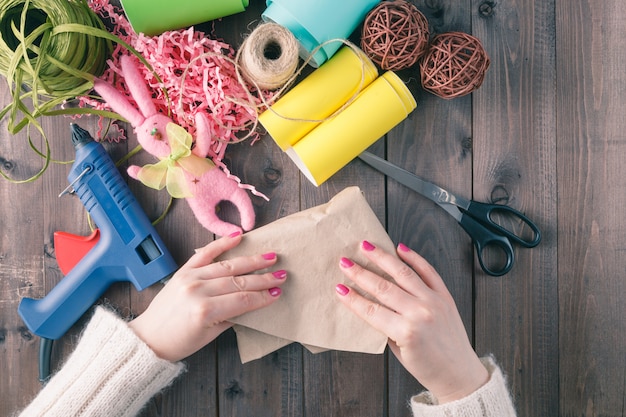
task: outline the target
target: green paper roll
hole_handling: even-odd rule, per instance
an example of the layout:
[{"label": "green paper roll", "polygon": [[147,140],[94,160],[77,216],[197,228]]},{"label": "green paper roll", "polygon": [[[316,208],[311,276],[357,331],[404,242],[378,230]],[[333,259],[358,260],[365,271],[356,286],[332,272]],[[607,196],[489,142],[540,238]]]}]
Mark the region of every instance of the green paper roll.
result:
[{"label": "green paper roll", "polygon": [[122,0],[121,4],[128,19],[135,32],[151,36],[158,35],[166,31],[184,28],[244,11],[249,4],[249,0],[179,0],[175,1],[167,0]]}]

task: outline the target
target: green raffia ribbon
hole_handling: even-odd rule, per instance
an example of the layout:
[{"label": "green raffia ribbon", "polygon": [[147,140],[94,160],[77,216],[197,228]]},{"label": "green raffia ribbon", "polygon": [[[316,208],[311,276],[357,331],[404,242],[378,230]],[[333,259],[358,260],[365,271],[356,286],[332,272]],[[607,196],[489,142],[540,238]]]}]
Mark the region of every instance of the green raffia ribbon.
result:
[{"label": "green raffia ribbon", "polygon": [[208,159],[197,156],[191,152],[192,136],[182,127],[174,123],[168,123],[166,127],[166,133],[171,152],[169,156],[161,159],[157,164],[148,164],[141,168],[138,174],[139,180],[145,185],[151,188],[159,190],[166,188],[169,194],[175,198],[183,198],[192,196],[185,178],[185,172],[189,172],[196,177],[200,177],[206,172],[215,168],[214,163]]},{"label": "green raffia ribbon", "polygon": [[[45,162],[38,173],[25,180],[15,180],[0,170],[0,175],[11,182],[20,183],[33,181],[41,176],[51,161],[49,142],[38,120],[39,116],[50,116],[66,114],[93,114],[113,118],[120,118],[116,113],[92,109],[59,109],[59,105],[78,96],[87,95],[93,88],[94,77],[103,73],[113,50],[113,42],[121,44],[153,72],[159,82],[161,81],[145,58],[127,43],[107,31],[102,21],[88,5],[86,0],[0,0],[0,73],[6,77],[12,101],[0,111],[0,120],[7,118],[7,128],[12,135],[27,127],[29,145]],[[30,127],[35,128],[43,138],[45,150],[41,150],[34,144],[30,136]]]}]

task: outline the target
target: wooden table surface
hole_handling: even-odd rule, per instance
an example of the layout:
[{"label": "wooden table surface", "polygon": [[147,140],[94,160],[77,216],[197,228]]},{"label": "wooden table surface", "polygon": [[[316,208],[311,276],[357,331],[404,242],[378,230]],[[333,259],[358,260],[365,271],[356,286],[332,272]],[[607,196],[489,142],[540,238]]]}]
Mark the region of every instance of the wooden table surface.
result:
[{"label": "wooden table surface", "polygon": [[[505,203],[525,213],[541,226],[543,241],[537,248],[517,250],[515,268],[502,278],[487,277],[478,266],[471,242],[458,225],[438,207],[355,160],[318,188],[311,185],[268,136],[255,144],[230,145],[226,160],[234,173],[270,197],[269,202],[253,197],[259,225],[324,202],[347,186],[359,185],[394,242],[404,242],[422,254],[438,269],[453,294],[478,354],[493,354],[506,373],[519,416],[626,416],[626,313],[625,309],[626,237],[625,113],[626,99],[626,11],[621,0],[594,2],[586,0],[455,1],[415,0],[415,4],[427,15],[433,32],[464,31],[479,37],[492,60],[484,85],[472,95],[447,101],[426,93],[416,86],[417,72],[405,71],[402,76],[414,90],[419,106],[407,119],[371,148],[401,166],[462,195],[481,201]],[[266,357],[244,365],[240,364],[234,334],[231,330],[188,360],[188,370],[169,390],[153,399],[141,416],[408,416],[407,400],[421,389],[390,353],[377,355],[331,352],[314,355],[294,344]],[[0,415],[7,416],[25,406],[40,388],[37,378],[38,338],[28,331],[17,314],[18,303],[23,296],[42,298],[62,277],[55,259],[52,235],[57,229],[84,235],[89,232],[84,211],[78,199],[56,197],[66,185],[67,165],[54,165],[39,180],[25,184],[0,183]],[[195,220],[187,205],[180,202],[157,228],[180,264],[212,237]],[[25,178],[36,172],[42,163],[27,147],[25,133],[8,135],[5,120],[1,121],[0,169],[16,178]],[[265,7],[263,1],[253,0],[246,12],[215,23],[215,33],[237,47]],[[143,312],[157,289],[138,293],[127,285],[115,285],[104,298],[127,314]],[[53,155],[66,160],[72,153],[67,119],[49,118],[41,121],[53,145]],[[163,193],[156,193],[131,180],[132,189],[150,216],[156,216],[167,202]],[[54,363],[59,363],[74,347],[83,321],[55,344]],[[128,150],[122,145],[110,149],[119,158]],[[4,83],[0,89],[2,103],[10,101]]]}]

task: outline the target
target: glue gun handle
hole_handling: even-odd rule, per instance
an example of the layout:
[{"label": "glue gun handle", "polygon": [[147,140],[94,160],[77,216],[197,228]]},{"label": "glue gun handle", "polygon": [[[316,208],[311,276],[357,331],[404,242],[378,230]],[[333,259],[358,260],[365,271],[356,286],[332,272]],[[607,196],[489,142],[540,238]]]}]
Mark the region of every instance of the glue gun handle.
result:
[{"label": "glue gun handle", "polygon": [[106,269],[100,268],[96,264],[89,265],[85,260],[80,263],[66,276],[42,299],[37,300],[29,298],[23,298],[19,305],[18,312],[30,330],[37,335],[49,339],[57,340],[93,305],[112,283],[111,278],[118,274],[107,273]]}]

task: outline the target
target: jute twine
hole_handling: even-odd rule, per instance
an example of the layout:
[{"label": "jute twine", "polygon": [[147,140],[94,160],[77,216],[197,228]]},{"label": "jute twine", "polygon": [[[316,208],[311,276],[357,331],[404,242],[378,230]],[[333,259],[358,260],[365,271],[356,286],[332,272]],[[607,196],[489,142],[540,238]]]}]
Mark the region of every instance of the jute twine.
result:
[{"label": "jute twine", "polygon": [[426,51],[430,34],[427,18],[413,4],[403,0],[382,2],[368,13],[364,22],[361,40],[361,47],[366,54],[383,69],[395,71],[411,67],[423,56]]},{"label": "jute twine", "polygon": [[297,70],[299,59],[299,50],[298,42],[293,34],[283,26],[273,23],[265,23],[256,27],[244,41],[241,47],[241,52],[238,57],[238,64],[245,80],[259,89],[272,91],[282,87],[291,79]]},{"label": "jute twine", "polygon": [[444,99],[450,99],[467,95],[480,87],[490,64],[490,60],[479,40],[474,36],[461,32],[451,32],[440,34],[432,39],[427,53],[420,62],[421,80],[423,88]]}]

